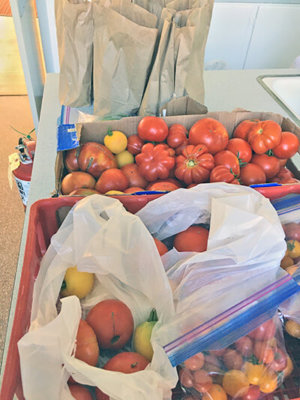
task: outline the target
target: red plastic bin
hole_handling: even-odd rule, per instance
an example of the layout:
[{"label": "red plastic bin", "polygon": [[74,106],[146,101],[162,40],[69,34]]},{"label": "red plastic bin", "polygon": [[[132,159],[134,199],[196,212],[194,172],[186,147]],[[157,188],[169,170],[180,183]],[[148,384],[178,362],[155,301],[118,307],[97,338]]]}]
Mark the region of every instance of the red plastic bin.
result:
[{"label": "red plastic bin", "polygon": [[[59,221],[57,217],[57,211],[63,207],[70,208],[83,197],[70,196],[38,200],[31,206],[30,211],[27,237],[21,276],[13,323],[0,394],[0,400],[12,400],[15,394],[19,400],[24,400],[21,379],[19,357],[17,343],[22,336],[28,331],[29,326],[34,283],[40,268],[40,262],[50,243],[50,239],[57,232],[59,225]],[[150,201],[164,194],[151,194],[146,196],[138,196],[126,195],[117,197],[129,212],[135,213],[143,207]]]}]

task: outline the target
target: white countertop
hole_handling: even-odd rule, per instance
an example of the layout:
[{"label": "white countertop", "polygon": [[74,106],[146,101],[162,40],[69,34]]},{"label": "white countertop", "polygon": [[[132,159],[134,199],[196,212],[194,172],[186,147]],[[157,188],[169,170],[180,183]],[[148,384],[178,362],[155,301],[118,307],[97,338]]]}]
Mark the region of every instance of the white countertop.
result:
[{"label": "white countertop", "polygon": [[[56,138],[57,120],[60,115],[61,108],[58,101],[58,74],[48,74],[45,85],[38,133],[38,137],[30,191],[28,205],[25,216],[24,227],[21,243],[14,287],[11,304],[11,309],[8,323],[7,332],[0,378],[0,386],[2,379],[14,314],[23,262],[24,251],[26,242],[30,205],[39,199],[52,197],[51,196],[55,188],[55,173],[54,168],[56,156]],[[249,111],[270,112],[278,113],[286,117],[289,117],[266,91],[262,87],[256,80],[259,75],[274,74],[283,74],[300,73],[300,70],[282,69],[274,70],[236,70],[208,71],[204,71],[205,91],[205,104],[208,108],[208,111],[231,111],[237,108],[242,108]]]}]

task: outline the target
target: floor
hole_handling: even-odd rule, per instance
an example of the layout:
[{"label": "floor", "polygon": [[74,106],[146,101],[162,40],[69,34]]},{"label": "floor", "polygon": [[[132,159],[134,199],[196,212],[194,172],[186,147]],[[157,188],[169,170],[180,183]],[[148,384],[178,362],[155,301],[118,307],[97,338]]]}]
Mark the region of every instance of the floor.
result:
[{"label": "floor", "polygon": [[22,232],[24,217],[24,209],[15,182],[10,188],[8,177],[8,156],[14,152],[20,135],[11,128],[13,127],[22,132],[29,132],[33,127],[33,123],[31,115],[29,102],[26,93],[26,88],[12,18],[0,16],[0,122],[2,138],[1,143],[0,172],[0,182],[2,190],[0,196],[0,316],[0,363],[2,358],[8,316],[14,281],[14,277],[17,264],[19,246]]}]

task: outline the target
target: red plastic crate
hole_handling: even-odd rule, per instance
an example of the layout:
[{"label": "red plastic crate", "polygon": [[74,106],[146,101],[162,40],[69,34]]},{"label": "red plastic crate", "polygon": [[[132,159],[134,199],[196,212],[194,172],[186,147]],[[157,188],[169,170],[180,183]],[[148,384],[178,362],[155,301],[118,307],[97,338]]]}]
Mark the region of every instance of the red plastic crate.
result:
[{"label": "red plastic crate", "polygon": [[[19,400],[24,400],[20,372],[19,356],[18,352],[17,343],[22,336],[27,332],[29,326],[34,282],[39,271],[40,266],[40,262],[50,243],[50,239],[56,232],[59,226],[58,210],[64,210],[68,211],[76,202],[82,199],[82,197],[67,197],[50,198],[37,201],[31,206],[28,227],[28,231],[21,277],[13,324],[10,339],[6,362],[0,394],[0,400],[12,400],[15,394]],[[286,400],[300,398],[300,341],[287,336],[287,348],[294,365],[294,370],[292,375],[286,379],[284,385],[273,394],[264,398],[267,400]],[[152,200],[159,197],[164,194],[154,194],[145,196],[117,196],[124,206],[129,212],[135,213]],[[178,386],[173,392],[173,400],[182,399],[184,395]]]},{"label": "red plastic crate", "polygon": [[[57,232],[59,225],[59,221],[57,217],[57,211],[66,207],[67,210],[83,197],[67,197],[43,199],[36,202],[31,206],[28,226],[28,230],[21,276],[12,329],[10,339],[5,367],[0,394],[0,400],[12,400],[15,393],[20,400],[24,400],[21,381],[19,357],[17,343],[22,336],[26,333],[29,327],[34,283],[40,268],[40,262],[50,243],[50,239]],[[163,194],[152,194],[145,196],[134,196],[130,195],[122,196],[118,196],[118,200],[122,202],[125,208],[130,212],[135,213],[143,207],[150,201],[161,196]]]}]

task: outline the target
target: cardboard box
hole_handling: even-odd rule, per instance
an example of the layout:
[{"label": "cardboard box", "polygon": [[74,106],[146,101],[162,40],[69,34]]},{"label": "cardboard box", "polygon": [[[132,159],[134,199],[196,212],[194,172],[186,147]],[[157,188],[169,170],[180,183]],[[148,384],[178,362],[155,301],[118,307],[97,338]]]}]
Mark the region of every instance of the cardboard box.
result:
[{"label": "cardboard box", "polygon": [[[300,138],[300,127],[296,126],[291,120],[278,114],[267,112],[251,112],[243,110],[237,110],[232,112],[209,112],[204,114],[169,116],[164,118],[168,126],[170,126],[175,123],[181,123],[189,130],[194,123],[200,119],[210,117],[218,120],[227,128],[230,138],[235,127],[243,120],[248,119],[272,120],[278,123],[281,127],[283,131],[289,131],[295,133]],[[109,127],[114,130],[120,130],[129,136],[137,133],[137,126],[142,117],[126,117],[119,120],[90,122],[82,123],[76,125],[77,134],[80,144],[92,141],[98,142],[103,144],[103,140]],[[62,151],[57,153],[55,177],[56,175],[56,188],[57,194],[61,195],[61,181],[67,172],[64,166],[64,152]],[[286,166],[293,172],[297,179],[300,179],[300,171],[296,164],[291,159]],[[149,196],[146,194],[140,196]]]}]

